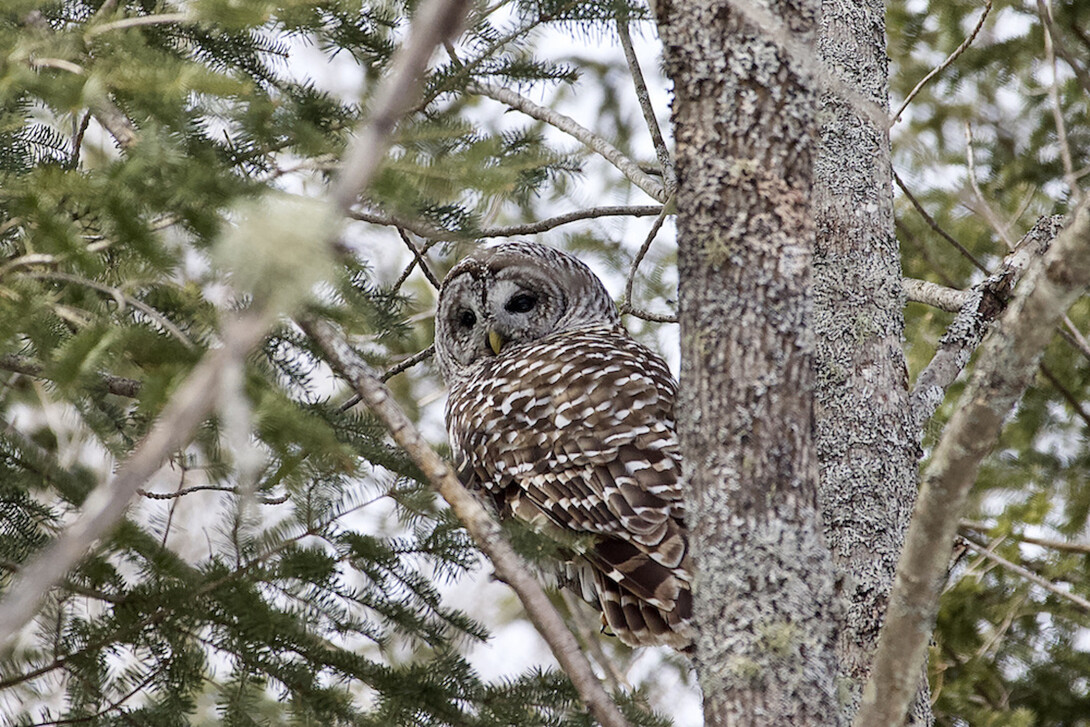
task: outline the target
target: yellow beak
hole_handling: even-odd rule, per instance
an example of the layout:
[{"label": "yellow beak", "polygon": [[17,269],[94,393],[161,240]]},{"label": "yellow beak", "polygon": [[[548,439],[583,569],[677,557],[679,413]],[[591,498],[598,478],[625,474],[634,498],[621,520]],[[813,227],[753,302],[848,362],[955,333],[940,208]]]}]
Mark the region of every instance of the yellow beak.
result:
[{"label": "yellow beak", "polygon": [[502,336],[494,330],[490,330],[488,333],[488,342],[490,347],[495,354],[499,355],[504,342]]}]

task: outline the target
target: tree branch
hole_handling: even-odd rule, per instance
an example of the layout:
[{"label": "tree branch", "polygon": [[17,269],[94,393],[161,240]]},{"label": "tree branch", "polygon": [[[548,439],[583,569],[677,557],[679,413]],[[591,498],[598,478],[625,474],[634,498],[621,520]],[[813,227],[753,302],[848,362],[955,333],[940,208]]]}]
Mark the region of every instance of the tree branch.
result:
[{"label": "tree branch", "polygon": [[[1062,217],[1055,216],[1041,218],[1006,257],[996,273],[983,280],[968,291],[961,292],[965,297],[955,318],[941,339],[935,355],[918,377],[910,398],[911,415],[917,431],[932,416],[944,399],[946,391],[960,373],[996,318],[1003,312],[1017,284],[1032,261],[1045,253],[1061,229]],[[954,296],[943,296],[950,299],[953,303]]]},{"label": "tree branch", "polygon": [[1066,591],[1039,575],[1023,567],[1009,561],[991,551],[992,550],[964,534],[960,536],[969,544],[970,548],[984,558],[993,562],[1005,569],[1043,588],[1049,592],[1071,603],[1084,613],[1090,615],[1090,602],[1076,594]]},{"label": "tree branch", "polygon": [[643,74],[636,55],[630,34],[627,14],[616,21],[618,35],[631,73],[636,95],[650,133],[663,176],[667,193],[672,194],[676,187],[677,181],[669,151],[664,140]]},{"label": "tree branch", "polygon": [[468,92],[490,98],[550,125],[572,136],[615,166],[624,176],[654,199],[664,203],[668,196],[665,187],[641,170],[638,165],[607,141],[579,124],[574,120],[549,108],[538,105],[525,97],[508,89],[481,83],[471,83],[467,88]]},{"label": "tree branch", "polygon": [[972,291],[967,291],[940,285],[928,281],[910,278],[904,278],[902,282],[902,288],[907,300],[920,303],[949,312],[957,312],[973,294]]},{"label": "tree branch", "polygon": [[386,226],[399,227],[433,241],[451,241],[480,238],[505,237],[538,234],[572,222],[611,216],[628,216],[641,217],[658,215],[662,209],[662,205],[624,205],[620,206],[607,206],[578,210],[529,223],[480,229],[463,233],[441,229],[418,221],[369,210],[354,210],[348,214],[352,219]]},{"label": "tree branch", "polygon": [[503,537],[499,526],[468,490],[462,486],[447,463],[429,446],[372,370],[327,322],[304,318],[298,324],[323,352],[332,368],[347,381],[372,411],[385,423],[393,438],[409,455],[448,504],[492,563],[497,577],[511,586],[522,602],[530,618],[596,718],[605,726],[623,727],[626,723],[616,706],[602,688],[574,637],[526,566]]},{"label": "tree branch", "polygon": [[[142,385],[142,381],[115,376],[107,373],[99,372],[98,376],[101,383],[109,393],[129,398],[138,398]],[[45,378],[43,365],[27,357],[13,354],[0,356],[0,369],[9,371],[37,378]]]},{"label": "tree branch", "polygon": [[934,621],[941,582],[958,522],[982,459],[993,449],[1004,421],[1030,381],[1042,351],[1064,313],[1090,282],[1090,211],[1084,203],[1044,257],[1032,265],[993,334],[983,346],[975,372],[922,477],[922,484],[896,577],[870,679],[854,726],[900,725],[918,685],[919,674]]}]

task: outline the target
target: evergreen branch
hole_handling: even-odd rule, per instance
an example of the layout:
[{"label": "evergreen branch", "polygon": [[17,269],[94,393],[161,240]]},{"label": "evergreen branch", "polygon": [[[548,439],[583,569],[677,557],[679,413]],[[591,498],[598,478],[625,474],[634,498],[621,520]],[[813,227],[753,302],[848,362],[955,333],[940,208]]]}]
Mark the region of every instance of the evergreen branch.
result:
[{"label": "evergreen branch", "polygon": [[397,51],[392,59],[390,71],[377,91],[371,113],[367,121],[353,138],[345,154],[341,168],[330,192],[330,198],[343,215],[348,215],[358,200],[359,193],[369,185],[388,149],[391,135],[398,122],[411,108],[418,95],[423,76],[434,49],[456,33],[463,21],[469,4],[467,0],[430,0],[417,10],[408,39]]},{"label": "evergreen branch", "polygon": [[[1090,555],[1090,544],[1070,542],[1037,537],[1012,532],[1005,535],[1021,542],[1063,552],[1067,552]],[[963,534],[967,531],[986,532],[994,530],[997,525],[981,521],[962,519],[959,523],[959,529]]]},{"label": "evergreen branch", "polygon": [[100,25],[93,25],[84,32],[84,39],[90,40],[99,35],[111,31],[137,27],[185,22],[190,17],[185,13],[166,13],[162,14],[130,17]]},{"label": "evergreen branch", "polygon": [[[1017,284],[1033,261],[1045,254],[1061,229],[1062,217],[1043,217],[1020,241],[1013,252],[1007,255],[995,274],[988,277],[967,291],[960,291],[964,297],[956,316],[939,342],[938,348],[927,366],[919,375],[910,397],[910,409],[917,431],[931,418],[945,397],[946,391],[963,369],[993,323],[1005,309]],[[953,292],[943,288],[945,298],[953,300]]]},{"label": "evergreen branch", "polygon": [[669,151],[664,140],[640,65],[634,49],[629,29],[628,15],[617,20],[617,33],[629,67],[638,101],[653,142],[664,179],[667,192],[672,194],[678,184]]},{"label": "evergreen branch", "polygon": [[897,173],[893,170],[893,178],[897,185],[928,225],[976,267],[986,275],[990,274],[989,270],[970,252],[940,226],[908,189]]},{"label": "evergreen branch", "polygon": [[906,97],[901,105],[889,120],[889,127],[895,125],[903,113],[915,97],[930,80],[950,66],[973,42],[981,29],[993,6],[993,0],[987,0],[982,14],[973,30],[945,61],[933,69],[921,79]]},{"label": "evergreen branch", "polygon": [[972,295],[972,292],[949,287],[922,280],[905,277],[902,281],[902,288],[907,300],[927,305],[948,312],[957,312]]},{"label": "evergreen branch", "polygon": [[596,719],[608,727],[623,727],[626,722],[595,676],[588,661],[557,611],[531,573],[503,536],[499,526],[470,492],[460,483],[450,467],[426,442],[372,370],[328,323],[306,318],[298,324],[324,353],[331,367],[350,383],[372,411],[387,425],[394,440],[410,455],[465,526],[477,544],[492,562],[497,577],[511,586],[521,600],[528,615]]},{"label": "evergreen branch", "polygon": [[654,199],[664,203],[668,196],[665,187],[641,170],[638,164],[631,160],[618,149],[603,138],[582,126],[573,119],[554,110],[540,105],[511,90],[484,83],[474,82],[467,87],[467,92],[487,97],[554,127],[570,135],[614,165],[626,178]]},{"label": "evergreen branch", "polygon": [[961,537],[969,544],[970,548],[986,559],[1019,576],[1037,585],[1074,605],[1085,614],[1090,615],[1090,601],[1069,591],[1062,589],[1043,577],[996,554],[989,548],[963,533]]},{"label": "evergreen branch", "polygon": [[202,359],[171,398],[146,436],[109,482],[98,487],[89,494],[81,511],[60,536],[28,565],[0,603],[0,651],[10,645],[23,625],[33,617],[43,597],[87,552],[94,542],[111,529],[121,518],[129,502],[144,482],[159,469],[168,456],[188,443],[192,431],[213,411],[224,369],[243,358],[263,337],[273,318],[269,313],[257,314],[250,313],[233,320],[225,327],[222,348],[213,350]]},{"label": "evergreen branch", "polygon": [[[0,369],[37,378],[46,378],[44,366],[28,357],[12,354],[0,356]],[[142,386],[142,382],[138,380],[125,378],[105,373],[99,371],[98,376],[101,383],[108,392],[115,395],[130,398],[135,398],[139,396]]]},{"label": "evergreen branch", "polygon": [[118,304],[122,312],[126,304],[135,308],[151,318],[177,339],[187,350],[192,351],[196,348],[195,344],[171,321],[167,317],[151,306],[132,296],[128,295],[118,288],[106,285],[78,276],[65,273],[55,272],[51,273],[27,273],[26,277],[37,279],[63,281],[85,286],[110,295]]},{"label": "evergreen branch", "polygon": [[1085,201],[1046,254],[1031,266],[991,338],[983,345],[976,370],[924,471],[915,511],[906,537],[868,685],[853,725],[860,727],[883,724],[901,724],[918,687],[920,673],[936,611],[941,580],[968,493],[977,476],[981,461],[994,447],[1006,417],[1029,384],[1043,350],[1067,308],[1083,293],[1090,281],[1090,211]]}]

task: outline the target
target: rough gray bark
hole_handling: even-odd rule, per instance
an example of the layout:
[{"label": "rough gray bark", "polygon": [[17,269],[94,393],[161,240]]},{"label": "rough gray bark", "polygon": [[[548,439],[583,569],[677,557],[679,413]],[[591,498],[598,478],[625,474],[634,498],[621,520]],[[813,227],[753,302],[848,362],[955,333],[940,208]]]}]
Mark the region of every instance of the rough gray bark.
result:
[{"label": "rough gray bark", "polygon": [[874,659],[874,669],[854,726],[900,725],[916,686],[919,666],[924,660],[953,538],[969,492],[984,457],[993,450],[1004,421],[1032,379],[1044,347],[1054,335],[1054,327],[1090,283],[1090,210],[1085,203],[1043,258],[1035,260],[1016,291],[1015,297],[982,347],[973,374],[922,475],[920,492],[898,568],[879,648]]},{"label": "rough gray bark", "polygon": [[[814,148],[816,97],[812,80],[801,75],[782,49],[747,22],[734,6],[713,0],[658,3],[657,11],[668,73],[674,84],[682,366],[678,424],[688,485],[691,546],[697,573],[694,594],[698,635],[695,665],[704,691],[706,724],[828,725],[836,722],[833,564],[822,538],[817,499],[817,462],[813,442],[813,378],[810,282],[814,228],[810,210],[811,158]],[[804,44],[812,41],[818,7],[810,0],[773,1],[770,10]]]},{"label": "rough gray bark", "polygon": [[[864,116],[850,102],[827,92],[821,97],[821,140],[815,159],[814,214],[817,225],[814,278],[817,385],[816,394],[817,447],[821,473],[820,495],[826,538],[844,586],[845,609],[841,615],[837,649],[844,714],[849,718],[856,710],[867,677],[915,495],[919,437],[910,413],[906,369],[902,348],[904,303],[898,247],[894,231],[890,147],[887,129]],[[823,1],[819,46],[825,65],[868,100],[884,109],[888,107],[888,60],[885,53],[884,0]],[[919,724],[931,722],[926,702],[920,703]]]}]

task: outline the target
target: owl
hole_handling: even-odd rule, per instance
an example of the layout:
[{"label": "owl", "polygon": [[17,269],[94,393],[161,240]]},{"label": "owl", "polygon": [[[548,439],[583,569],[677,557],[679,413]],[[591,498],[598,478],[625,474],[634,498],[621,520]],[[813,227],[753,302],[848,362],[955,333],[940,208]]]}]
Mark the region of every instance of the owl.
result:
[{"label": "owl", "polygon": [[692,642],[691,571],[680,482],[680,458],[674,423],[676,384],[663,359],[631,338],[621,324],[618,311],[599,278],[579,259],[541,244],[510,242],[477,250],[452,268],[440,288],[435,339],[436,362],[449,388],[445,419],[460,475],[465,485],[493,503],[501,516],[515,518],[542,532],[569,535],[560,542],[574,543],[571,560],[560,565],[561,581],[601,611],[603,627],[631,646],[666,645],[688,651]]}]

